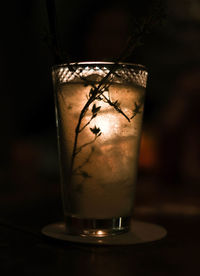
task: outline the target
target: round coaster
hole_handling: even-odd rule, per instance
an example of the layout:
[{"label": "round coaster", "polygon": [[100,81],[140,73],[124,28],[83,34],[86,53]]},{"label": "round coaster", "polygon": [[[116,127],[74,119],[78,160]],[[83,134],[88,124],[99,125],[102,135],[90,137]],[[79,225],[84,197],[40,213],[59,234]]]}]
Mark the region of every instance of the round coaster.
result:
[{"label": "round coaster", "polygon": [[42,233],[47,236],[53,238],[60,240],[72,242],[89,244],[108,245],[128,245],[144,243],[150,242],[162,239],[166,236],[167,232],[164,228],[158,225],[153,224],[139,221],[132,221],[130,231],[126,233],[111,236],[103,237],[97,237],[80,236],[70,235],[65,232],[65,226],[64,222],[60,222],[52,224],[46,226],[42,229]]}]

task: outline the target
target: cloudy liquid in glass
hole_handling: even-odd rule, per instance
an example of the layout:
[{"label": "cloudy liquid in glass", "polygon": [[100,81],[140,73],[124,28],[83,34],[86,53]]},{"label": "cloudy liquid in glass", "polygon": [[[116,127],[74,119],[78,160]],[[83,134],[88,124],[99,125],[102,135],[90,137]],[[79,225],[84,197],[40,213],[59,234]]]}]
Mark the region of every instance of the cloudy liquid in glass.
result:
[{"label": "cloudy liquid in glass", "polygon": [[[70,169],[75,138],[75,133],[81,112],[89,96],[90,86],[84,86],[82,82],[64,83],[59,87],[56,102],[58,129],[59,152],[60,158],[62,186],[62,192],[65,216],[72,216],[77,218],[100,219],[107,219],[120,216],[124,217],[131,216],[132,213],[136,181],[139,146],[141,131],[144,93],[145,89],[134,85],[131,83],[123,84],[112,84],[109,88],[109,92],[104,92],[105,97],[111,101],[119,103],[120,108],[128,118],[134,117],[129,122],[125,116],[116,110],[104,100],[96,100],[90,105],[81,122],[77,142],[76,151],[71,175]],[[93,114],[92,109],[95,103],[95,108],[100,107],[95,117],[90,121]],[[98,131],[97,135],[91,131],[96,129]]]}]

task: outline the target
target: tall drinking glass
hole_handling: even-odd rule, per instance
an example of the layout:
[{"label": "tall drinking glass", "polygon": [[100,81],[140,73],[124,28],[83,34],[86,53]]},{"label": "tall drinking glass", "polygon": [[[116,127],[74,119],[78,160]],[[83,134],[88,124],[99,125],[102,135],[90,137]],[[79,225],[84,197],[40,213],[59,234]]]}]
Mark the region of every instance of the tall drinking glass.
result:
[{"label": "tall drinking glass", "polygon": [[64,64],[53,67],[53,77],[55,96],[56,116],[61,177],[61,186],[66,232],[69,234],[96,237],[102,237],[128,231],[133,210],[137,173],[137,169],[144,101],[147,78],[147,71],[142,65],[128,64],[119,64],[108,62],[81,62],[79,63]]}]

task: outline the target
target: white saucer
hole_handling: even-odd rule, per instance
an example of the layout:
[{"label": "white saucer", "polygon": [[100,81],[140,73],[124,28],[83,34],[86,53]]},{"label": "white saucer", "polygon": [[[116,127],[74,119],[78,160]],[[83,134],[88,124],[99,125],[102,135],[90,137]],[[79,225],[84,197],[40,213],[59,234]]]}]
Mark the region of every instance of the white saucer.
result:
[{"label": "white saucer", "polygon": [[130,245],[151,242],[162,239],[166,236],[167,232],[163,227],[158,225],[144,222],[136,221],[131,221],[131,228],[129,232],[106,237],[97,237],[79,236],[71,235],[67,234],[65,230],[65,226],[64,222],[60,222],[52,224],[46,226],[42,229],[42,233],[47,236],[53,238],[60,240],[78,243],[92,244],[101,245]]}]

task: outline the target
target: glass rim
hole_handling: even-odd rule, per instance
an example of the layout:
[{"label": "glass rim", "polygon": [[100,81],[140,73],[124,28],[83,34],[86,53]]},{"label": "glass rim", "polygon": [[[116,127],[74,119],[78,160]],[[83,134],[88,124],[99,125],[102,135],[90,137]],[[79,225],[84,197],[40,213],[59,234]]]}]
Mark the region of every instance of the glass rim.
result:
[{"label": "glass rim", "polygon": [[134,69],[139,69],[148,72],[147,67],[141,64],[140,64],[125,62],[120,62],[102,61],[82,61],[80,62],[76,62],[64,63],[53,65],[52,68],[53,71],[62,67],[77,66],[81,65],[88,66],[93,65],[91,66],[98,65],[96,66],[101,65],[116,65],[114,64],[121,66],[126,66],[130,67]]}]

